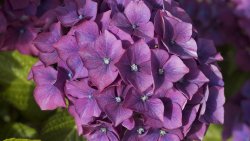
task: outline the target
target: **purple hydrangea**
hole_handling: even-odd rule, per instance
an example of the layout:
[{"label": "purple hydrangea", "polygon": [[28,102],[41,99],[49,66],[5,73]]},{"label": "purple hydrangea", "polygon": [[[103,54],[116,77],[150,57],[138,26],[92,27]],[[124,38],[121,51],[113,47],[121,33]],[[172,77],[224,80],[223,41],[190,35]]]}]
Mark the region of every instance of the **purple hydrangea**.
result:
[{"label": "purple hydrangea", "polygon": [[[42,2],[38,8],[36,25],[30,27],[39,27],[39,31],[32,41],[38,52],[39,62],[31,68],[30,78],[35,81],[36,87],[34,93],[35,99],[42,110],[52,110],[59,107],[68,108],[69,112],[75,119],[79,135],[83,136],[90,141],[127,141],[154,140],[158,141],[169,140],[177,141],[184,140],[202,140],[210,124],[223,124],[224,107],[224,83],[217,62],[222,60],[221,56],[216,50],[212,41],[198,37],[187,13],[174,1],[142,0],[66,0],[62,2],[55,0],[49,6],[48,1]],[[1,32],[7,32],[6,28],[2,25]]]}]

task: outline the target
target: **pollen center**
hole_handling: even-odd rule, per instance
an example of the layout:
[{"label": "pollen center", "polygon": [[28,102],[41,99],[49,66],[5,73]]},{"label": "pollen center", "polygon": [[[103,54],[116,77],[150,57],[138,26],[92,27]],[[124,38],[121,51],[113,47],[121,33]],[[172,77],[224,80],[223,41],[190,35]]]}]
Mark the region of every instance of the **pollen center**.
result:
[{"label": "pollen center", "polygon": [[100,130],[102,133],[106,133],[107,131],[107,129],[103,127],[104,128],[100,128]]},{"label": "pollen center", "polygon": [[146,100],[148,100],[148,96],[144,95],[141,97],[141,99],[144,103]]},{"label": "pollen center", "polygon": [[158,71],[158,72],[161,76],[164,72],[164,69],[160,68]]},{"label": "pollen center", "polygon": [[108,65],[110,62],[110,58],[105,58],[107,57],[103,58],[103,60],[104,64]]},{"label": "pollen center", "polygon": [[78,17],[80,20],[84,18],[82,17],[84,16],[80,15]]},{"label": "pollen center", "polygon": [[162,136],[166,135],[166,131],[162,130],[160,130],[160,136]]},{"label": "pollen center", "polygon": [[132,27],[134,29],[138,28],[137,27],[137,25],[133,24]]},{"label": "pollen center", "polygon": [[134,64],[132,64],[131,67],[131,71],[137,72],[138,70],[138,65]]},{"label": "pollen center", "polygon": [[119,103],[122,101],[121,97],[115,97],[116,102]]},{"label": "pollen center", "polygon": [[144,133],[146,131],[142,128],[139,128],[137,131],[139,135],[140,133],[140,135]]}]

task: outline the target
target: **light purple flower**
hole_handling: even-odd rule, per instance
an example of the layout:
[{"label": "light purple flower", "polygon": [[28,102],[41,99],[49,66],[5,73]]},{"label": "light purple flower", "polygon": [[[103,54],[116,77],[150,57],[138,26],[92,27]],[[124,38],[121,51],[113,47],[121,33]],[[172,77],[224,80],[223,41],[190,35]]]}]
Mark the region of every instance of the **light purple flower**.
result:
[{"label": "light purple flower", "polygon": [[118,74],[118,70],[114,64],[117,63],[124,52],[121,41],[116,39],[114,35],[107,31],[103,31],[105,32],[99,36],[92,47],[88,47],[82,54],[84,62],[88,71],[89,77],[93,84],[97,86],[100,91],[101,91],[106,87],[109,85],[117,78]]},{"label": "light purple flower", "polygon": [[66,107],[64,94],[62,89],[60,88],[60,84],[58,83],[63,83],[63,80],[57,79],[58,73],[54,68],[50,67],[46,67],[42,65],[37,65],[39,66],[34,66],[32,69],[33,78],[37,86],[36,87],[34,91],[34,96],[36,101],[42,110],[53,110],[59,107]]},{"label": "light purple flower", "polygon": [[56,10],[58,17],[59,21],[63,24],[62,25],[69,27],[67,26],[72,26],[82,20],[93,20],[96,18],[97,10],[97,3],[91,0],[76,0],[72,1],[70,0],[66,0],[64,1],[65,5],[64,7],[58,7]]},{"label": "light purple flower", "polygon": [[100,106],[110,119],[114,124],[116,126],[117,126],[121,123],[127,120],[132,116],[133,112],[133,111],[125,107],[124,106],[124,101],[126,100],[125,98],[128,93],[128,92],[131,87],[126,87],[126,85],[122,85],[118,86],[109,88],[97,95],[96,96],[97,101]]},{"label": "light purple flower", "polygon": [[170,15],[171,14],[166,12],[160,11],[158,11],[155,17],[155,28],[156,32],[162,39],[163,46],[168,49],[170,53],[174,53],[182,58],[196,58],[198,57],[197,52],[197,46],[196,42],[192,37],[192,24],[181,21],[174,17]]},{"label": "light purple flower", "polygon": [[155,89],[163,90],[164,89],[166,90],[172,87],[173,83],[179,81],[183,76],[189,72],[189,69],[188,69],[180,58],[174,55],[172,55],[170,56],[166,51],[159,49],[154,49],[156,50],[152,50],[151,61],[152,59],[152,65],[151,63],[152,69],[152,73],[153,73]]},{"label": "light purple flower", "polygon": [[70,82],[70,81],[66,83],[66,86],[65,91],[67,95],[71,100],[73,103],[75,107],[76,112],[81,120],[81,123],[86,125],[87,124],[91,121],[93,117],[99,117],[101,113],[101,111],[96,101],[95,96],[97,92],[96,90],[90,87],[88,83],[88,79],[84,79],[80,81],[74,81]]},{"label": "light purple flower", "polygon": [[144,91],[148,88],[153,84],[153,80],[151,70],[151,53],[149,48],[147,44],[142,40],[140,40],[127,49],[120,59],[116,64],[122,78],[126,83],[131,84],[137,89],[140,91]]},{"label": "light purple flower", "polygon": [[147,38],[145,39],[152,38],[154,35],[154,28],[153,23],[149,21],[151,16],[151,14],[150,10],[145,4],[143,1],[131,1],[125,8],[124,13],[118,13],[113,16],[112,20],[112,24],[123,30],[128,33],[132,35],[136,36],[140,38]]},{"label": "light purple flower", "polygon": [[162,101],[158,98],[153,96],[153,91],[149,89],[144,92],[141,93],[134,89],[130,89],[125,99],[124,105],[129,108],[136,112],[143,114],[146,118],[147,117],[163,122],[164,118],[164,105]]}]

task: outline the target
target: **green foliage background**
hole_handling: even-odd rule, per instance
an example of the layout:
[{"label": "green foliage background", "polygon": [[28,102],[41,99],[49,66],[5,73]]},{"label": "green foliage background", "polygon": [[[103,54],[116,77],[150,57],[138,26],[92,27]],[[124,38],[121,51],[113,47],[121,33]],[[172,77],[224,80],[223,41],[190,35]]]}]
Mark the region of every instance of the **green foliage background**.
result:
[{"label": "green foliage background", "polygon": [[[27,78],[29,71],[30,67],[37,61],[34,57],[26,56],[22,55],[17,52],[1,52],[0,55],[0,108],[0,141],[55,141],[84,141],[83,137],[79,137],[75,127],[74,119],[70,116],[66,110],[61,109],[54,111],[41,111],[35,102],[33,97],[33,93],[34,85],[32,81],[28,81]],[[27,140],[29,139],[37,139],[35,140]]]},{"label": "green foliage background", "polygon": [[[35,102],[33,96],[34,85],[32,81],[28,81],[27,78],[30,68],[37,60],[33,57],[22,55],[17,52],[0,52],[0,122],[0,141],[84,141],[83,138],[78,136],[73,118],[68,113],[65,109],[59,109],[55,111],[41,111]],[[237,92],[246,79],[250,78],[249,74],[239,71],[236,66],[234,60],[235,51],[230,48],[223,47],[222,54],[224,57],[225,61],[220,64],[222,69],[225,81],[225,92],[227,97]],[[205,138],[204,141],[220,141],[222,128],[221,126],[214,125],[210,126]],[[233,76],[234,81],[231,80]]]}]

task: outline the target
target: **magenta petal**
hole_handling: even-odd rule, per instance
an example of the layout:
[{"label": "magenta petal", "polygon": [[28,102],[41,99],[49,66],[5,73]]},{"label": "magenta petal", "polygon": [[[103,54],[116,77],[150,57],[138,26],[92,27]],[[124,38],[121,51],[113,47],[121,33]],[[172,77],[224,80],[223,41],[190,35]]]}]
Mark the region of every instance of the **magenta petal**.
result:
[{"label": "magenta petal", "polygon": [[99,117],[101,113],[101,111],[97,103],[96,104],[96,100],[92,98],[83,98],[81,99],[77,99],[75,102],[76,111],[80,117],[83,123],[86,123],[86,121],[90,121],[88,120],[92,118],[90,117]]},{"label": "magenta petal", "polygon": [[132,130],[134,128],[135,124],[135,122],[133,118],[129,118],[129,119],[123,121],[122,126],[128,129],[128,130]]},{"label": "magenta petal", "polygon": [[190,56],[196,58],[198,57],[197,50],[197,46],[196,42],[192,37],[191,39],[184,43],[178,43],[179,46],[183,49],[183,53],[182,54],[183,58],[190,58]]},{"label": "magenta petal", "polygon": [[139,26],[134,32],[134,35],[139,37],[147,39],[149,38],[153,38],[154,36],[154,26],[152,22],[148,22],[148,23],[140,25]]},{"label": "magenta petal", "polygon": [[174,30],[173,40],[177,42],[178,43],[184,43],[190,40],[192,35],[192,24],[183,22],[178,22],[177,24],[173,25],[175,27]]},{"label": "magenta petal", "polygon": [[64,97],[60,90],[55,87],[56,86],[46,84],[44,85],[40,85],[36,87],[34,91],[34,95],[35,99],[39,106],[42,110],[53,110],[59,107],[66,107],[65,100],[64,102]]},{"label": "magenta petal", "polygon": [[206,108],[205,113],[202,118],[207,122],[209,123],[222,124],[224,121],[224,110],[223,106],[225,102],[224,92],[224,88],[222,87],[213,87],[209,88],[209,96],[206,105],[207,105]]},{"label": "magenta petal", "polygon": [[86,68],[83,65],[82,58],[81,60],[80,56],[72,56],[67,59],[67,64],[69,68],[70,68],[73,73],[73,79],[79,78],[83,78],[88,76],[88,72]]},{"label": "magenta petal", "polygon": [[76,8],[72,2],[71,4],[67,5],[65,6],[67,7],[58,7],[56,10],[58,19],[62,24],[63,25],[67,27],[73,26],[75,24],[79,21],[78,15],[76,9],[74,8]]},{"label": "magenta petal", "polygon": [[40,60],[46,65],[49,65],[54,64],[58,62],[58,55],[56,51],[54,51],[50,53],[44,53],[40,52],[39,55]]},{"label": "magenta petal", "polygon": [[193,125],[187,136],[188,139],[193,140],[203,140],[203,138],[208,128],[208,125],[199,121],[195,121],[193,124]]},{"label": "magenta petal", "polygon": [[124,51],[122,47],[121,41],[117,40],[115,36],[109,32],[108,31],[104,31],[104,33],[97,39],[95,43],[94,48],[89,48],[84,52],[83,53],[84,62],[89,72],[89,76],[92,83],[98,87],[100,91],[101,91],[115,80],[118,75],[118,71],[116,67],[114,65],[120,58]]},{"label": "magenta petal", "polygon": [[[116,64],[117,68],[118,68],[122,78],[126,83],[129,83],[133,85],[133,86],[141,91],[144,91],[152,85],[153,81],[151,70],[151,60],[150,62],[151,57],[151,53],[149,48],[145,42],[141,40],[129,47],[118,62]],[[137,67],[136,71],[131,70],[131,66],[133,65],[136,65]]]},{"label": "magenta petal", "polygon": [[165,103],[165,109],[164,120],[163,124],[164,122],[164,127],[167,129],[175,129],[182,126],[182,109],[180,105],[174,102],[170,103],[172,102],[169,101]]},{"label": "magenta petal", "polygon": [[113,104],[109,104],[105,106],[105,111],[109,118],[113,121],[115,126],[117,126],[122,122],[129,119],[132,116],[133,112],[132,110],[128,109],[122,107],[122,105]]},{"label": "magenta petal", "polygon": [[82,4],[77,8],[79,8],[78,11],[79,14],[87,18],[88,19],[95,20],[97,13],[98,7],[97,3],[91,0],[85,0],[86,2],[84,6]]},{"label": "magenta petal", "polygon": [[161,137],[158,141],[180,141],[180,139],[177,135],[169,133],[168,132],[165,136]]},{"label": "magenta petal", "polygon": [[71,96],[78,99],[85,98],[89,98],[93,97],[93,93],[94,94],[96,90],[92,88],[88,85],[88,79],[84,79],[80,81],[67,81],[65,88],[65,94],[66,92],[67,96]]},{"label": "magenta petal", "polygon": [[172,82],[175,82],[179,80],[186,74],[190,71],[189,70],[180,58],[174,55],[172,55],[165,65],[163,67],[164,71],[166,71],[165,74],[165,79],[166,79]]},{"label": "magenta petal", "polygon": [[35,66],[32,68],[33,78],[36,84],[39,85],[46,85],[50,84],[52,85],[56,82],[57,78],[57,71],[51,67],[45,67],[41,65],[37,66]]},{"label": "magenta petal", "polygon": [[61,26],[59,22],[57,23],[56,23],[52,25],[51,24],[50,32],[43,32],[38,35],[34,41],[35,46],[39,49],[38,50],[45,53],[52,52],[55,50],[52,46],[54,43],[58,41],[61,36],[62,32],[61,34]]},{"label": "magenta petal", "polygon": [[65,61],[67,60],[69,56],[74,56],[78,54],[79,47],[78,47],[75,37],[74,37],[70,35],[66,35],[62,37],[61,38],[58,42],[54,44],[54,46],[56,49],[58,53],[60,58]]},{"label": "magenta petal", "polygon": [[80,117],[78,115],[76,112],[75,107],[74,105],[69,105],[68,110],[71,115],[72,116],[73,116],[77,127],[78,135],[82,135],[83,134],[83,130]]},{"label": "magenta petal", "polygon": [[89,43],[91,43],[95,41],[99,35],[99,31],[98,26],[95,22],[91,21],[87,21],[83,22],[76,26],[72,27],[68,34],[69,35],[76,35],[76,39],[79,46],[81,47]]},{"label": "magenta petal", "polygon": [[127,18],[124,14],[120,13],[115,14],[112,18],[111,23],[112,26],[116,26],[126,32],[132,34],[133,30],[131,29],[131,25]]},{"label": "magenta petal", "polygon": [[147,23],[149,20],[151,16],[151,13],[149,9],[143,1],[131,1],[126,7],[124,12],[130,22],[131,23],[136,25],[144,23]]}]

